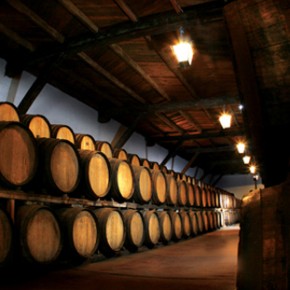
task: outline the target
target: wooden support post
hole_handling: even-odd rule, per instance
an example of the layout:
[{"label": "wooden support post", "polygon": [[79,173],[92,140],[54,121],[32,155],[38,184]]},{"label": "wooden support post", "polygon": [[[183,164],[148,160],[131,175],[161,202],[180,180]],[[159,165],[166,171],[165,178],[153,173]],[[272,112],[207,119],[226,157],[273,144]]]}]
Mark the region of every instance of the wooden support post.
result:
[{"label": "wooden support post", "polygon": [[196,152],[193,156],[188,162],[181,172],[181,174],[185,174],[185,173],[190,167],[196,159],[198,157],[199,153],[200,152]]}]

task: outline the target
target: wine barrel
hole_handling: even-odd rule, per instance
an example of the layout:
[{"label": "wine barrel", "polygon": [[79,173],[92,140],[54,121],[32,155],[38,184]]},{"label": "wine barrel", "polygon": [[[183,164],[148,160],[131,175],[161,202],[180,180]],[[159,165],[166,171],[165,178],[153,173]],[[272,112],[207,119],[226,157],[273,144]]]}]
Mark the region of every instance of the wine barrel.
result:
[{"label": "wine barrel", "polygon": [[153,185],[150,168],[149,170],[148,168],[141,166],[136,166],[132,165],[132,167],[134,174],[135,188],[133,196],[133,199],[138,203],[143,204],[147,203],[151,200],[153,192]]},{"label": "wine barrel", "polygon": [[79,190],[78,190],[88,198],[93,199],[103,198],[108,194],[111,187],[111,169],[110,164],[107,157],[103,153],[99,151],[85,150],[79,149],[78,151],[80,158],[80,164],[81,176]]},{"label": "wine barrel", "polygon": [[57,139],[51,138],[39,138],[37,140],[39,152],[39,168],[37,176],[35,182],[38,187],[50,190],[50,194],[55,194],[70,193],[76,190],[80,180],[80,174],[79,155],[73,144],[66,140]]},{"label": "wine barrel", "polygon": [[28,127],[30,131],[31,131],[35,138],[50,138],[51,136],[51,126],[47,118],[42,115],[36,114],[37,115],[26,114],[20,116],[20,119],[23,124]]},{"label": "wine barrel", "polygon": [[141,161],[141,165],[150,169],[150,162],[146,159],[142,159]]},{"label": "wine barrel", "polygon": [[205,232],[208,232],[209,230],[209,221],[208,216],[206,211],[203,211],[201,215],[203,223],[203,228]]},{"label": "wine barrel", "polygon": [[120,148],[122,149],[114,149],[113,153],[113,157],[118,159],[127,161],[128,159],[128,154],[125,149],[124,149]]},{"label": "wine barrel", "polygon": [[125,226],[122,214],[118,209],[114,208],[101,208],[94,211],[97,218],[99,229],[100,237],[100,241],[99,248],[101,253],[109,257],[114,255],[119,252],[122,248],[125,242]]},{"label": "wine barrel", "polygon": [[133,166],[141,166],[141,161],[138,155],[136,154],[128,154],[128,159],[129,163]]},{"label": "wine barrel", "polygon": [[187,205],[188,199],[187,197],[188,195],[186,182],[183,180],[179,180],[181,181],[177,181],[177,199],[178,205],[183,206]]},{"label": "wine barrel", "polygon": [[63,244],[62,235],[58,220],[53,212],[47,206],[33,205],[26,205],[19,207],[16,213],[16,219],[15,221],[21,253],[25,260],[32,263],[49,264],[57,260],[61,252]]},{"label": "wine barrel", "polygon": [[179,213],[172,210],[169,210],[168,212],[171,218],[172,224],[172,240],[177,241],[178,241],[182,238],[183,234],[183,228],[182,221],[181,217]]},{"label": "wine barrel", "polygon": [[212,211],[208,211],[206,212],[208,219],[208,226],[209,230],[213,230],[215,229],[214,220],[214,216]]},{"label": "wine barrel", "polygon": [[169,175],[166,176],[167,186],[167,203],[170,205],[177,205],[178,199],[178,189],[176,180],[173,176]]},{"label": "wine barrel", "polygon": [[198,235],[198,234],[200,230],[199,228],[197,215],[191,210],[190,209],[189,214],[191,225],[192,233],[194,236]]},{"label": "wine barrel", "polygon": [[31,181],[35,175],[38,163],[36,142],[31,132],[22,124],[18,122],[0,122],[0,179],[5,185],[15,187],[23,186]]},{"label": "wine barrel", "polygon": [[148,248],[152,248],[153,247],[159,242],[160,238],[160,228],[159,221],[157,213],[153,210],[147,210],[149,211],[144,210],[143,213],[145,229],[145,238],[144,243]]},{"label": "wine barrel", "polygon": [[207,207],[207,194],[206,190],[204,186],[202,186],[201,189],[201,205],[203,208]]},{"label": "wine barrel", "polygon": [[171,218],[167,211],[157,211],[158,216],[159,220],[160,228],[160,240],[163,244],[167,244],[171,241],[172,237],[172,225]]},{"label": "wine barrel", "polygon": [[160,166],[158,162],[151,162],[150,164],[150,168],[153,170],[160,170]]},{"label": "wine barrel", "polygon": [[198,229],[200,233],[204,232],[205,230],[202,216],[202,212],[200,211],[196,211],[198,212],[195,212],[197,219],[198,225]]},{"label": "wine barrel", "polygon": [[94,139],[91,135],[87,134],[82,134],[78,133],[76,134],[75,135],[76,145],[78,149],[89,150],[96,150],[95,140]]},{"label": "wine barrel", "polygon": [[113,156],[113,151],[112,147],[110,143],[105,141],[95,141],[95,146],[97,151],[100,151],[105,154],[107,158],[112,158]]},{"label": "wine barrel", "polygon": [[51,124],[51,136],[54,138],[58,139],[67,140],[71,142],[72,144],[76,144],[75,134],[73,130],[68,126],[67,125],[55,124]]},{"label": "wine barrel", "polygon": [[0,122],[5,121],[13,121],[18,122],[20,121],[19,112],[18,114],[18,109],[12,103],[8,102],[0,102]]},{"label": "wine barrel", "polygon": [[4,267],[10,264],[12,255],[13,245],[13,227],[12,222],[9,216],[4,210],[0,209],[0,261],[0,267]]},{"label": "wine barrel", "polygon": [[205,186],[204,189],[206,196],[206,203],[207,207],[211,207],[213,206],[212,203],[211,195],[211,191],[209,187],[210,186]]},{"label": "wine barrel", "polygon": [[190,183],[186,183],[187,189],[187,204],[189,207],[193,207],[195,203],[195,199],[194,188],[192,184]]},{"label": "wine barrel", "polygon": [[194,187],[195,206],[197,207],[201,207],[201,190],[199,186],[200,185],[195,184]]},{"label": "wine barrel", "polygon": [[129,251],[134,252],[138,250],[143,244],[145,239],[145,229],[143,217],[141,213],[136,210],[129,209],[127,210],[123,210],[122,212],[126,231],[125,246]]},{"label": "wine barrel", "polygon": [[112,175],[112,183],[110,193],[112,198],[116,200],[117,201],[122,202],[127,201],[131,199],[134,193],[135,187],[134,174],[131,166],[127,161],[114,158],[110,158],[112,159],[109,159]]},{"label": "wine barrel", "polygon": [[57,211],[57,215],[59,219],[59,223],[62,231],[63,237],[63,248],[65,257],[89,258],[96,252],[99,242],[99,237],[97,221],[96,216],[90,210],[77,207],[73,208],[65,208]]},{"label": "wine barrel", "polygon": [[187,211],[181,210],[180,213],[182,224],[182,228],[183,236],[184,238],[188,238],[191,234],[192,233],[190,217]]},{"label": "wine barrel", "polygon": [[153,170],[151,173],[153,184],[153,189],[152,200],[154,204],[159,205],[163,204],[166,202],[167,194],[167,187],[166,176],[162,171]]}]

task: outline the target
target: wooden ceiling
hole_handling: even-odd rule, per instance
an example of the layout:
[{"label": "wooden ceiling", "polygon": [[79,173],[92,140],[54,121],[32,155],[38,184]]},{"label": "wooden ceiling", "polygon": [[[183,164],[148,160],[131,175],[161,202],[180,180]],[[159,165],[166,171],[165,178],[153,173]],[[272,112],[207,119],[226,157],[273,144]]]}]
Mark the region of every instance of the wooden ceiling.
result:
[{"label": "wooden ceiling", "polygon": [[[7,76],[16,77],[25,69],[38,77],[19,105],[20,112],[25,114],[46,83],[51,84],[99,111],[99,122],[106,122],[114,118],[127,128],[112,144],[117,148],[122,147],[134,131],[144,135],[148,145],[158,144],[168,149],[169,153],[164,162],[177,155],[189,161],[187,167],[200,167],[213,181],[224,174],[249,173],[235,149],[235,142],[240,139],[247,139],[251,153],[259,164],[263,181],[268,185],[280,182],[287,172],[289,144],[284,135],[289,134],[290,49],[290,8],[287,0],[242,1],[178,0],[140,1],[126,0],[8,0],[0,2],[0,56],[7,61],[6,72]],[[195,50],[192,66],[180,69],[170,47],[178,39],[178,32],[181,25],[193,41]],[[230,129],[222,130],[217,118],[224,109],[233,114],[233,123]],[[240,102],[246,106],[242,112],[239,108]],[[278,165],[281,170],[274,167]]]}]

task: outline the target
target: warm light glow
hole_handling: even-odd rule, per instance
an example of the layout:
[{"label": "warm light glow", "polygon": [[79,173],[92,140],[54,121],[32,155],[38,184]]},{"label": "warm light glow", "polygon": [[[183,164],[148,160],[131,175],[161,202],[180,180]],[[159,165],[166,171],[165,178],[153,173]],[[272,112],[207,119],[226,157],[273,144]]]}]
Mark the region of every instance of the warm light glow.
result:
[{"label": "warm light glow", "polygon": [[230,128],[231,126],[231,120],[232,116],[231,115],[227,113],[223,113],[219,118],[219,121],[223,129]]},{"label": "warm light glow", "polygon": [[251,157],[247,155],[246,154],[243,158],[244,165],[245,164],[249,164],[251,159]]},{"label": "warm light glow", "polygon": [[187,66],[191,65],[193,56],[193,48],[191,43],[184,41],[182,41],[177,44],[173,46],[173,50],[175,55],[176,55],[178,61],[181,66]]},{"label": "warm light glow", "polygon": [[251,165],[249,168],[251,174],[255,174],[256,172],[256,166],[255,165]]},{"label": "warm light glow", "polygon": [[236,145],[236,147],[239,153],[242,154],[245,152],[246,144],[243,142],[238,142]]}]

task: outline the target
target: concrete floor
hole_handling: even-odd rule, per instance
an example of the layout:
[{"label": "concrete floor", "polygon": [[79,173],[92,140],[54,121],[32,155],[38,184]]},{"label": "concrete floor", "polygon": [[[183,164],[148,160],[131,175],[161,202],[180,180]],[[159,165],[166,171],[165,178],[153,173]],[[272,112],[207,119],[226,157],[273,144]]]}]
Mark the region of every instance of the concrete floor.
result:
[{"label": "concrete floor", "polygon": [[144,247],[137,253],[131,254],[123,251],[120,256],[114,258],[106,259],[101,255],[96,256],[93,261],[74,268],[64,269],[59,269],[51,271],[24,271],[22,275],[14,272],[10,279],[6,274],[6,279],[0,281],[0,290],[74,290],[78,289],[91,290],[97,289],[106,290],[123,290],[134,289],[143,290],[148,289],[152,290],[156,289],[177,290],[197,290],[201,289],[206,290],[234,290],[236,286],[237,254],[239,226],[232,226],[226,228],[190,239],[182,241],[165,246],[159,246],[150,250]]}]

